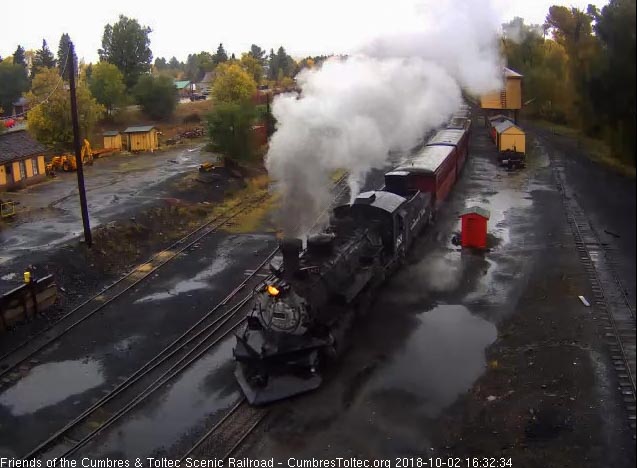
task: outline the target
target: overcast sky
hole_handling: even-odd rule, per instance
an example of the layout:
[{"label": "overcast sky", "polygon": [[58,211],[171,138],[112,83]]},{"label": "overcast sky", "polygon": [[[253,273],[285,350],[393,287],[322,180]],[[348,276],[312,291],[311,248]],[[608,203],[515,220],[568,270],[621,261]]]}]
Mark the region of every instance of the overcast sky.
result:
[{"label": "overcast sky", "polygon": [[[442,0],[322,0],[307,2],[300,0],[229,0],[201,2],[192,1],[132,0],[67,0],[63,3],[49,0],[31,0],[26,3],[19,0],[3,1],[0,35],[0,57],[12,54],[19,43],[27,49],[39,48],[44,37],[55,54],[61,33],[68,32],[76,46],[77,55],[88,62],[96,60],[105,24],[116,22],[120,13],[138,19],[141,24],[152,27],[151,46],[154,57],[175,57],[184,61],[188,54],[202,50],[213,51],[221,41],[229,53],[235,52],[237,56],[255,43],[266,49],[282,45],[295,57],[327,53],[348,53],[367,40],[382,33],[418,29],[422,27],[427,1],[446,1]],[[542,23],[551,4],[560,4],[560,0],[492,0],[501,23],[519,15],[529,23]],[[566,0],[563,4],[585,9],[589,2],[602,7],[608,1],[582,0]]]}]

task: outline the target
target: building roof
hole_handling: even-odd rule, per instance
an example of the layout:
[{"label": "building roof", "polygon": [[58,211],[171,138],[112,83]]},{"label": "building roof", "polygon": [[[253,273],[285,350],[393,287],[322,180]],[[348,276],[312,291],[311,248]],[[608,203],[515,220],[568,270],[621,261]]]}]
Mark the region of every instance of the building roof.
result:
[{"label": "building roof", "polygon": [[209,71],[208,73],[207,71],[201,81],[201,83],[211,83],[213,80],[214,82],[214,76],[215,76],[213,71]]},{"label": "building roof", "polygon": [[508,68],[504,67],[504,73],[505,77],[510,78],[521,78],[524,76]]},{"label": "building roof", "polygon": [[472,214],[477,214],[483,217],[484,218],[489,219],[490,217],[490,212],[487,210],[483,208],[477,206],[473,206],[467,208],[461,212],[459,216],[461,217],[465,215]]},{"label": "building roof", "polygon": [[43,154],[46,150],[46,148],[29,135],[25,130],[19,130],[15,131],[10,131],[0,134],[0,163],[4,163],[19,160],[30,156]]},{"label": "building roof", "polygon": [[438,169],[449,156],[453,150],[452,146],[442,145],[444,146],[427,146],[416,156],[408,160],[399,167],[394,170],[396,171],[405,171],[411,173],[435,173]]},{"label": "building roof", "polygon": [[493,126],[498,134],[502,133],[511,128],[514,128],[518,130],[522,133],[524,132],[512,122],[508,120],[505,120]]},{"label": "building roof", "polygon": [[103,133],[103,136],[116,136],[120,134],[120,132],[118,131],[107,131]]},{"label": "building roof", "polygon": [[148,132],[153,129],[157,127],[151,125],[149,126],[135,126],[126,128],[122,133],[137,133]]},{"label": "building roof", "polygon": [[427,143],[426,146],[433,146],[442,145],[453,146],[457,146],[460,141],[465,133],[463,129],[446,129],[438,131]]},{"label": "building roof", "polygon": [[175,80],[174,83],[175,87],[179,90],[183,89],[190,85],[190,81],[186,80],[181,81]]}]

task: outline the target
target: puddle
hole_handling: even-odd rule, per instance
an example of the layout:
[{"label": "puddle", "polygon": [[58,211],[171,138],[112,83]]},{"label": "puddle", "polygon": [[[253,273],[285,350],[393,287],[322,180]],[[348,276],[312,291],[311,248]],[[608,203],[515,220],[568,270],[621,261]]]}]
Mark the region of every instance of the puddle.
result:
[{"label": "puddle", "polygon": [[149,456],[158,450],[167,450],[184,435],[201,426],[210,415],[225,411],[237,402],[241,396],[233,378],[234,364],[231,358],[234,338],[230,337],[218,345],[214,351],[198,360],[169,384],[161,391],[152,396],[136,410],[135,414],[125,419],[106,432],[101,439],[87,446],[84,452],[96,457],[117,455],[129,458],[136,457]]},{"label": "puddle", "polygon": [[113,349],[117,352],[121,353],[130,352],[133,348],[142,338],[140,335],[134,335],[124,339],[118,342],[113,345]]},{"label": "puddle", "polygon": [[382,408],[386,398],[392,399],[392,395],[399,395],[401,400],[408,398],[410,402],[409,411],[412,415],[418,413],[430,418],[436,417],[442,410],[454,402],[459,395],[467,391],[486,368],[486,361],[484,351],[497,337],[496,327],[491,323],[471,313],[466,307],[459,305],[439,305],[432,310],[419,315],[415,330],[407,340],[404,346],[371,380],[366,392],[366,399],[374,401]]},{"label": "puddle", "polygon": [[181,294],[201,289],[212,288],[210,280],[223,271],[228,265],[230,260],[226,252],[214,259],[211,265],[191,278],[186,279],[179,281],[173,286],[166,291],[154,293],[146,296],[135,301],[135,303],[141,303],[165,300]]},{"label": "puddle", "polygon": [[97,361],[89,360],[81,361],[65,361],[43,364],[35,367],[23,378],[14,385],[0,394],[0,405],[7,407],[13,416],[20,416],[34,413],[41,409],[57,404],[68,398],[100,385],[104,382],[101,364]]},{"label": "puddle", "polygon": [[[490,218],[488,222],[488,232],[500,238],[504,244],[510,243],[510,226],[506,219],[506,215],[509,210],[519,208],[527,208],[533,205],[532,199],[528,198],[524,190],[502,188],[496,193],[487,197],[482,196],[469,198],[465,201],[465,207],[479,206],[490,211]],[[458,221],[457,230],[460,231],[460,223]]]}]

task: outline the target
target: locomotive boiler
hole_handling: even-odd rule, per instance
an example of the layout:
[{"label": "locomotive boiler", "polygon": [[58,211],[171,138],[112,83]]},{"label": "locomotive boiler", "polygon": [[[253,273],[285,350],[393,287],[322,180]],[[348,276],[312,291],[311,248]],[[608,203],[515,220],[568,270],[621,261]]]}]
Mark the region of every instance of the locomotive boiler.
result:
[{"label": "locomotive boiler", "polygon": [[256,290],[252,309],[243,328],[236,334],[237,341],[233,352],[237,363],[235,375],[249,402],[253,404],[261,404],[281,399],[317,388],[322,382],[321,371],[323,364],[339,355],[346,343],[347,332],[356,316],[365,313],[375,290],[384,280],[387,275],[403,262],[407,250],[417,235],[431,219],[430,194],[418,192],[408,198],[386,191],[374,191],[360,194],[353,203],[337,207],[333,211],[329,227],[322,233],[308,238],[305,251],[300,239],[286,239],[281,242],[282,266],[271,265],[273,276]]}]

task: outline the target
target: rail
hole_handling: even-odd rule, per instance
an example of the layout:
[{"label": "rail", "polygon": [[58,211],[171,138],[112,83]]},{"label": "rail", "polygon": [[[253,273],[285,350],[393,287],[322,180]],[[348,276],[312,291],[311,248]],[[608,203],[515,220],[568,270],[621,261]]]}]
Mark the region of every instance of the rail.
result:
[{"label": "rail", "polygon": [[574,237],[576,248],[589,278],[594,295],[593,302],[594,309],[601,316],[606,339],[611,353],[611,358],[616,372],[620,390],[628,415],[628,422],[635,438],[636,401],[635,374],[635,337],[636,331],[635,312],[619,275],[613,265],[610,249],[603,243],[586,215],[565,185],[562,174],[563,164],[559,157],[553,156],[551,163],[556,182],[561,195],[569,226]]},{"label": "rail", "polygon": [[[172,244],[166,249],[150,257],[148,261],[132,270],[107,287],[85,301],[63,316],[53,324],[13,348],[0,357],[0,378],[4,376],[20,365],[79,325],[149,277],[160,268],[164,266],[205,237],[216,231],[244,212],[252,208],[253,203],[258,203],[268,196],[267,194],[255,198],[245,200],[238,205],[228,209]],[[84,308],[90,308],[81,317],[65,326],[63,322],[72,320],[81,315]],[[57,328],[61,328],[56,334],[50,335]]]}]

